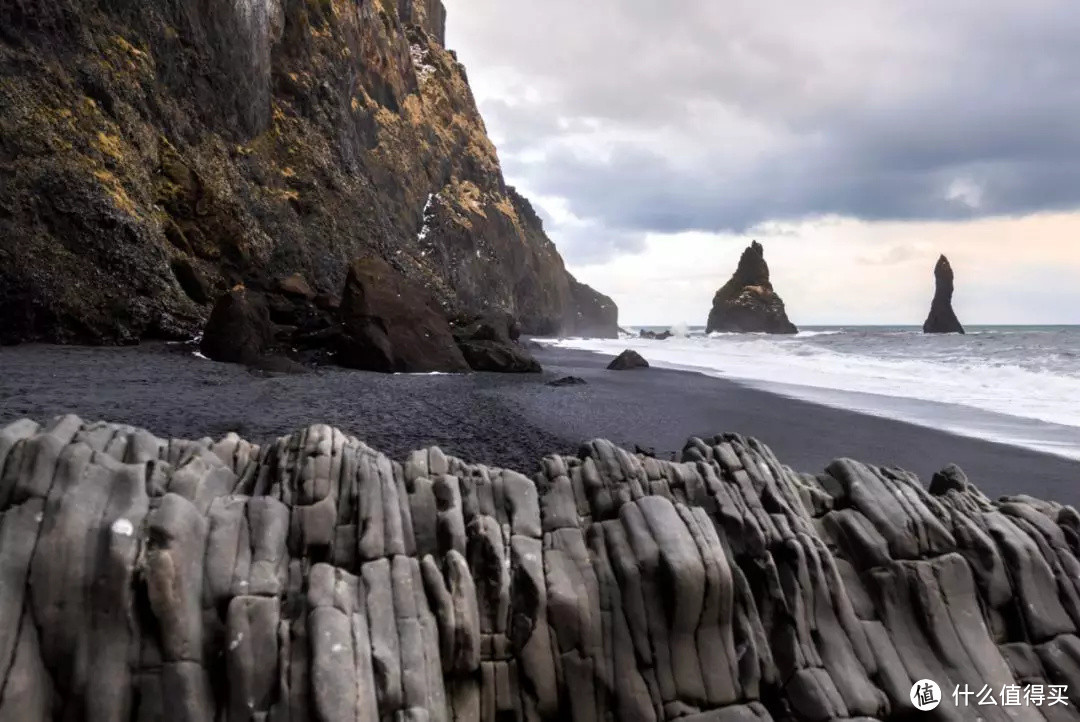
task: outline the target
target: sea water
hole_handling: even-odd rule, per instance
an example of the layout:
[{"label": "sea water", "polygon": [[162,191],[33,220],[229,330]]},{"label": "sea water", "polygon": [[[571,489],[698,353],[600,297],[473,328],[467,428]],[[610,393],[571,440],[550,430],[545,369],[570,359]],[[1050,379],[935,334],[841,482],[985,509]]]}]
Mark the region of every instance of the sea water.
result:
[{"label": "sea water", "polygon": [[[615,355],[626,347],[638,350],[654,366],[690,370],[733,379],[762,389],[818,403],[904,420],[964,435],[1004,442],[1080,459],[1080,326],[972,326],[966,335],[924,335],[918,327],[810,327],[791,337],[759,334],[705,334],[702,327],[675,326],[676,336],[660,342],[636,337],[639,327],[617,340],[569,339],[554,341],[557,345]],[[658,332],[666,327],[643,327]]]}]

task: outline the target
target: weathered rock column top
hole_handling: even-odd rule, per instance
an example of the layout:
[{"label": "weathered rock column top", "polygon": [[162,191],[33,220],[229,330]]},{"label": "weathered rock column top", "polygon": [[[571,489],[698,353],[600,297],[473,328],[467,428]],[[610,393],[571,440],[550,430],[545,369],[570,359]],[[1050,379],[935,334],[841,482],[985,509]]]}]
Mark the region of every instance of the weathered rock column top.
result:
[{"label": "weathered rock column top", "polygon": [[783,301],[776,293],[771,283],[769,269],[764,257],[764,250],[760,243],[755,241],[743,252],[736,271],[730,280],[715,294],[705,332],[762,332],[778,334],[797,334],[797,328],[787,317]]},{"label": "weathered rock column top", "polygon": [[[816,476],[793,472],[757,441],[731,434],[689,441],[677,463],[629,453],[602,440],[585,443],[576,457],[548,456],[534,475],[478,466],[427,448],[398,463],[330,426],[312,426],[260,448],[239,438],[164,441],[142,430],[68,417],[42,425],[25,419],[0,430],[0,720],[217,720],[502,722],[519,720],[740,722],[910,719],[912,682],[929,677],[942,687],[941,719],[1012,722],[1080,720],[1080,517],[1074,509],[1021,496],[990,502],[953,466],[936,475],[927,491],[911,474],[841,459]],[[1000,691],[1009,685],[1042,685],[1043,706],[953,706],[953,688]],[[1069,704],[1048,706],[1061,693]]]},{"label": "weathered rock column top", "polygon": [[936,286],[935,293],[929,314],[923,326],[924,333],[957,333],[964,334],[965,332],[952,307],[952,299],[954,292],[954,273],[950,263],[945,255],[941,255],[936,263],[934,271]]}]

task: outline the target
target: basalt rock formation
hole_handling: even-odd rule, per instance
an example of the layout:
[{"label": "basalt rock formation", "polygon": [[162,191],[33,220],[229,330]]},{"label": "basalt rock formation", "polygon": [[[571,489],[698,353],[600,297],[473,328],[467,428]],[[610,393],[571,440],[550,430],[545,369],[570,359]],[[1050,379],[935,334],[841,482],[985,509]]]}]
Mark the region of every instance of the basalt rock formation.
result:
[{"label": "basalt rock formation", "polygon": [[[431,448],[397,462],[328,426],[313,426],[259,448],[231,434],[219,440],[167,441],[137,429],[64,417],[43,426],[24,420],[0,430],[0,721],[82,720],[505,721],[525,720],[738,722],[913,719],[911,684],[926,677],[941,685],[940,719],[1009,721],[1080,720],[1080,517],[1074,509],[1021,496],[991,502],[953,466],[934,477],[928,491],[909,473],[839,459],[817,476],[793,472],[757,441],[730,434],[688,441],[679,461],[668,462],[593,440],[574,457],[547,456],[533,476],[470,464]],[[1042,685],[1043,706],[955,705],[951,690],[991,688],[996,698],[1010,685]],[[1066,704],[1049,705],[1064,684]]]},{"label": "basalt rock formation", "polygon": [[957,333],[964,334],[965,332],[952,307],[952,299],[954,292],[954,272],[946,256],[941,255],[935,266],[934,272],[936,288],[930,311],[923,327],[924,333]]},{"label": "basalt rock formation", "polygon": [[439,311],[430,305],[426,291],[408,280],[377,256],[355,260],[351,265],[341,303],[340,314],[343,320],[343,334],[337,359],[341,365],[353,368],[386,372],[454,372],[467,370],[468,366],[452,335],[449,324]]},{"label": "basalt rock formation", "polygon": [[474,317],[465,317],[457,319],[452,331],[459,348],[472,370],[508,373],[538,373],[543,370],[520,340],[521,331],[517,321],[507,313],[497,311]]},{"label": "basalt rock formation", "polygon": [[439,0],[256,0],[232,2],[104,0],[3,0],[0,8],[0,343],[28,340],[113,344],[147,337],[189,338],[202,327],[216,298],[239,283],[259,291],[276,290],[275,280],[301,274],[315,294],[339,295],[354,257],[378,255],[415,283],[429,289],[446,316],[501,307],[516,316],[527,333],[616,336],[617,309],[612,301],[571,277],[531,205],[506,183],[461,65],[444,44],[445,9]]},{"label": "basalt rock formation", "polygon": [[637,352],[631,349],[626,349],[613,359],[607,366],[607,370],[628,370],[645,368],[649,368],[649,363]]},{"label": "basalt rock formation", "polygon": [[774,290],[770,280],[770,275],[761,244],[755,240],[742,254],[736,271],[730,280],[715,294],[707,322],[706,332],[763,332],[775,334],[797,334],[797,327],[788,320],[783,302]]}]

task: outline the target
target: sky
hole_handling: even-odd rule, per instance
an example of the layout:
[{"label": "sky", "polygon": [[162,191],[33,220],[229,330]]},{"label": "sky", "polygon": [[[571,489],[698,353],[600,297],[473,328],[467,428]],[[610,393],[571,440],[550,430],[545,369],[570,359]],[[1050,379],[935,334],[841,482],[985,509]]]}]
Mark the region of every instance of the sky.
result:
[{"label": "sky", "polygon": [[755,238],[764,245],[774,284],[795,324],[922,324],[933,293],[933,265],[941,252],[949,256],[957,276],[955,307],[963,323],[1080,323],[1080,42],[1080,9],[1073,0],[822,0],[804,4],[781,0],[444,0],[448,11],[447,44],[459,53],[508,181],[532,201],[572,273],[618,302],[622,324],[704,323],[714,293],[730,276],[744,247]]}]

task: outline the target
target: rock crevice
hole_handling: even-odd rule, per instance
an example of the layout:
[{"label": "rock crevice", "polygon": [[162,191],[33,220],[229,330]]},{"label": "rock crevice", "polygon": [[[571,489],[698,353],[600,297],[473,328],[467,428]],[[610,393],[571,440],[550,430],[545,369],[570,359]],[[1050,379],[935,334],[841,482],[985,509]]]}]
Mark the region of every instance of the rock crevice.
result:
[{"label": "rock crevice", "polygon": [[[43,426],[26,420],[0,429],[0,720],[458,720],[686,720],[693,722],[911,718],[911,683],[933,678],[945,693],[939,713],[948,719],[1072,720],[1080,691],[1080,519],[1074,509],[1021,496],[991,502],[953,467],[936,476],[930,492],[908,473],[840,459],[818,475],[795,473],[757,441],[731,434],[689,441],[678,462],[666,462],[593,440],[574,457],[547,456],[533,478],[452,458],[432,447],[395,462],[335,428],[315,425],[260,448],[233,435],[217,440],[162,440],[138,429],[65,417]],[[952,688],[1067,685],[1067,706],[953,706]]]}]

